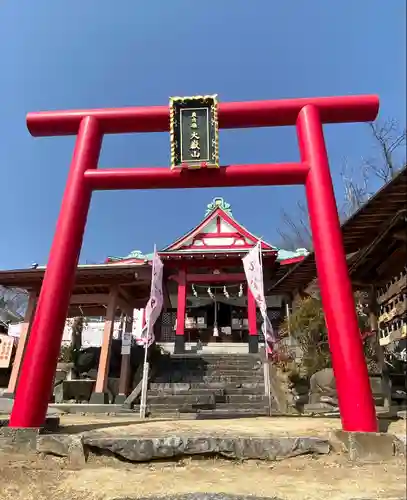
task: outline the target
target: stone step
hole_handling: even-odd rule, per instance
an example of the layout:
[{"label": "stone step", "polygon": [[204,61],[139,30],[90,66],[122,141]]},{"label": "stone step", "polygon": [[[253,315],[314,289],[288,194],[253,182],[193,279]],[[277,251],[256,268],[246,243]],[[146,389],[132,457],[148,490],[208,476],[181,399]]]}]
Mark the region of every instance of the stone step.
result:
[{"label": "stone step", "polygon": [[251,368],[257,366],[261,366],[262,362],[258,360],[192,360],[169,360],[166,364],[166,366],[174,367],[175,369],[182,368],[194,368],[198,369],[211,368],[229,368],[227,367],[236,368]]},{"label": "stone step", "polygon": [[263,374],[261,373],[249,374],[247,376],[241,375],[195,375],[191,374],[173,375],[169,374],[158,376],[154,378],[154,383],[204,383],[208,384],[213,383],[235,384],[260,382],[264,380]]},{"label": "stone step", "polygon": [[[219,407],[217,405],[213,407],[201,407],[183,406],[183,407],[175,405],[146,405],[146,415],[151,417],[166,415],[186,415],[190,414],[201,415],[224,415],[237,414],[243,416],[249,416],[266,415],[268,412],[268,406],[263,405],[252,405],[248,406],[234,405],[226,405]],[[134,410],[136,413],[140,411],[139,405],[135,405]]]},{"label": "stone step", "polygon": [[182,389],[170,388],[158,390],[149,389],[148,392],[149,396],[160,397],[164,397],[174,395],[179,395],[204,396],[210,394],[217,396],[230,395],[260,395],[264,394],[264,385],[258,383],[256,387],[246,388],[239,388],[235,386],[226,386],[223,388],[212,389],[214,388],[200,388]]},{"label": "stone step", "polygon": [[216,395],[212,394],[200,395],[192,395],[188,394],[182,395],[153,395],[147,394],[147,404],[150,405],[195,405],[199,404],[204,405],[208,405],[231,404],[240,406],[241,404],[262,403],[267,402],[267,397],[263,394],[231,395]]},{"label": "stone step", "polygon": [[199,367],[194,366],[190,367],[186,365],[184,366],[172,366],[166,368],[165,373],[172,372],[182,373],[205,374],[232,374],[230,375],[242,374],[259,373],[257,372],[263,373],[263,369],[262,365],[250,365],[246,366],[228,365],[225,366],[221,365],[216,366],[214,365],[210,365]]},{"label": "stone step", "polygon": [[217,390],[226,390],[229,394],[235,393],[236,390],[252,390],[255,392],[260,389],[264,391],[264,382],[262,381],[254,382],[233,383],[221,382],[213,382],[207,383],[203,382],[183,383],[150,383],[149,387],[151,391],[174,391],[174,393],[179,393],[179,391],[187,391],[191,389],[200,389],[216,391]]},{"label": "stone step", "polygon": [[181,375],[177,374],[162,374],[154,377],[153,383],[202,383],[220,383],[239,384],[243,382],[247,383],[262,382],[264,379],[263,374],[243,376],[245,375],[199,375],[185,374]]},{"label": "stone step", "polygon": [[[215,409],[215,406],[200,407],[196,407],[186,406],[182,407],[178,405],[146,405],[146,416],[153,416],[170,415],[168,414],[176,415],[180,414],[191,415],[197,414],[201,410],[206,410]],[[134,410],[139,413],[139,405],[135,405]]]},{"label": "stone step", "polygon": [[167,411],[195,412],[201,409],[226,409],[230,408],[239,409],[262,408],[269,404],[266,398],[264,400],[252,401],[239,403],[239,402],[220,403],[199,401],[195,402],[191,401],[187,402],[183,401],[173,401],[169,400],[157,402],[152,402],[148,400],[146,405],[149,410],[160,411],[169,410]]},{"label": "stone step", "polygon": [[171,366],[197,366],[201,367],[210,366],[218,367],[219,366],[248,367],[253,366],[260,365],[263,363],[259,360],[247,359],[241,360],[229,360],[223,359],[215,360],[206,360],[202,359],[198,360],[186,360],[180,359],[176,360],[172,359],[168,361]]},{"label": "stone step", "polygon": [[171,388],[158,390],[149,388],[148,391],[148,395],[154,397],[164,397],[173,396],[195,396],[195,397],[211,395],[217,396],[221,396],[225,393],[223,389],[207,389],[203,388],[187,389],[173,389]]},{"label": "stone step", "polygon": [[223,398],[225,396],[216,396],[212,393],[213,394],[209,393],[205,395],[193,395],[189,394],[179,395],[153,395],[147,394],[147,405],[157,405],[166,404],[170,405],[175,404],[181,405],[186,404],[210,404],[215,405],[217,397]]},{"label": "stone step", "polygon": [[231,408],[227,409],[201,410],[197,413],[197,418],[220,419],[242,418],[247,417],[265,416],[269,414],[268,406],[262,410],[254,409],[247,409]]},{"label": "stone step", "polygon": [[264,410],[268,409],[268,401],[256,401],[258,402],[236,403],[216,403],[215,409],[220,411],[227,410]]},{"label": "stone step", "polygon": [[182,354],[172,354],[170,359],[193,359],[216,360],[222,359],[231,360],[236,360],[236,359],[240,360],[249,359],[253,360],[260,359],[260,354],[241,353],[243,354],[235,353],[217,353],[219,354],[211,353],[184,353]]},{"label": "stone step", "polygon": [[228,386],[226,386],[224,390],[224,394],[231,395],[262,394],[264,394],[265,390],[264,383],[260,383],[253,386],[253,384],[246,385],[243,387],[237,387],[232,385]]},{"label": "stone step", "polygon": [[215,395],[215,401],[217,406],[222,403],[232,404],[236,404],[238,405],[248,403],[267,402],[268,398],[264,395],[264,391],[260,394],[239,394],[227,395],[229,394],[221,395]]}]

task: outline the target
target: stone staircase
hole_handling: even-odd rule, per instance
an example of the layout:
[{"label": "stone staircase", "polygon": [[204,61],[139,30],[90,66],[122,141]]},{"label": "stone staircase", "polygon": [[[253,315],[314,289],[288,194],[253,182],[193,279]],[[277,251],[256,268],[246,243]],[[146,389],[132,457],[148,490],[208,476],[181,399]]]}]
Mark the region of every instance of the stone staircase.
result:
[{"label": "stone staircase", "polygon": [[172,355],[150,383],[147,398],[147,415],[151,417],[171,416],[175,417],[190,416],[214,418],[230,418],[242,416],[260,416],[269,414],[269,404],[268,399],[265,395],[263,366],[259,355],[243,354],[203,354],[184,354],[182,355]]}]

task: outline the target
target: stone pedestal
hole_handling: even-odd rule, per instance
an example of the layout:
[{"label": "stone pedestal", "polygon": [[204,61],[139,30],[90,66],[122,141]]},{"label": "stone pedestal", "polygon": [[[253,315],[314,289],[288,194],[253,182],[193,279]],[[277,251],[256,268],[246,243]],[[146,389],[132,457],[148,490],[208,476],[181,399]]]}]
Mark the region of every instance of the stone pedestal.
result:
[{"label": "stone pedestal", "polygon": [[110,403],[109,398],[109,394],[107,393],[100,393],[94,392],[91,397],[90,400],[90,404],[108,404]]},{"label": "stone pedestal", "polygon": [[118,394],[115,398],[115,404],[119,404],[123,405],[127,398],[128,397],[124,394]]},{"label": "stone pedestal", "polygon": [[249,335],[248,338],[248,343],[249,353],[250,353],[254,354],[259,352],[259,346],[258,339],[258,335]]},{"label": "stone pedestal", "polygon": [[181,354],[185,352],[185,335],[176,335],[175,338],[174,349],[174,353],[177,354]]}]

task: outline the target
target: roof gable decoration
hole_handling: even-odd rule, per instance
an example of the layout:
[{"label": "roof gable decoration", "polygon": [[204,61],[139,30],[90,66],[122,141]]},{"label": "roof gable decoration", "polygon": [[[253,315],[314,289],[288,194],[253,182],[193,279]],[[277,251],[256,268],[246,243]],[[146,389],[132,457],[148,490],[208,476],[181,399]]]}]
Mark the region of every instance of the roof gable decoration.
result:
[{"label": "roof gable decoration", "polygon": [[117,263],[118,264],[129,263],[139,264],[143,264],[151,260],[151,254],[144,254],[139,250],[134,250],[124,257],[111,256],[107,257],[105,263],[113,264]]},{"label": "roof gable decoration", "polygon": [[[251,233],[236,221],[232,216],[231,205],[227,203],[222,198],[216,197],[207,207],[205,217],[201,223],[185,235],[163,250],[161,252],[210,252],[222,250],[227,251],[244,251],[254,246],[261,239]],[[262,241],[262,246],[263,250],[276,252],[277,249],[267,243]]]},{"label": "roof gable decoration", "polygon": [[233,217],[231,206],[229,203],[225,202],[223,198],[219,197],[215,197],[212,201],[212,202],[207,205],[207,208],[205,213],[205,217],[209,215],[215,210],[218,208],[222,209],[223,211],[232,217]]},{"label": "roof gable decoration", "polygon": [[302,261],[309,253],[308,249],[303,248],[299,248],[294,251],[285,250],[283,249],[279,249],[278,252],[277,261],[284,263],[289,264]]}]

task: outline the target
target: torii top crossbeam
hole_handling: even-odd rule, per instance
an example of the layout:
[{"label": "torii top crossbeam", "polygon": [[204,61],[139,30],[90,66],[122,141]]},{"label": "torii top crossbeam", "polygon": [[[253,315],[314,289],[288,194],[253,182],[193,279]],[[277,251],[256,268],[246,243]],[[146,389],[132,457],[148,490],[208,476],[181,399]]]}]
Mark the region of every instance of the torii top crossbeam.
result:
[{"label": "torii top crossbeam", "polygon": [[[325,124],[373,121],[377,116],[379,108],[379,98],[375,95],[363,95],[361,96],[349,96],[258,101],[220,103],[218,112],[219,120],[219,127],[224,129],[266,127],[289,126],[295,125],[299,113],[305,106],[310,105],[317,107],[319,111],[321,122]],[[150,106],[148,107],[136,107],[101,109],[36,112],[27,114],[27,125],[30,132],[33,136],[53,136],[76,135],[83,117],[91,116],[97,118],[102,134],[162,132],[170,131],[169,106]]]}]

